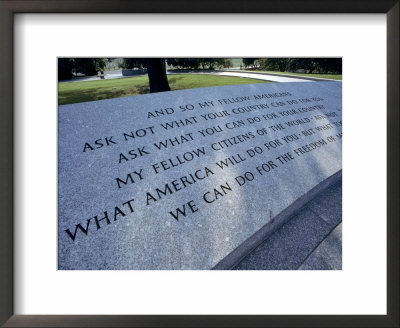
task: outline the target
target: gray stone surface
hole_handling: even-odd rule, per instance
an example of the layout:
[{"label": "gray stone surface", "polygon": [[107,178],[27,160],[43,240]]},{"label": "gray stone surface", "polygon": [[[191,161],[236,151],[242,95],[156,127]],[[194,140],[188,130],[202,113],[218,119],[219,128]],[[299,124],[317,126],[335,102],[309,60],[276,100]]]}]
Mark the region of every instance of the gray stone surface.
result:
[{"label": "gray stone surface", "polygon": [[[322,197],[326,200],[326,205],[332,207],[324,209],[332,212],[336,210],[341,211],[341,202],[342,184],[340,179],[340,181],[322,190],[319,195],[310,201],[297,212],[293,216],[290,220],[272,235],[267,238],[257,247],[245,256],[233,269],[248,270],[259,270],[263,269],[276,270],[283,268],[293,270],[297,269],[310,270],[341,270],[342,251],[341,228],[341,223],[335,227],[310,210],[309,206]],[[338,213],[338,217],[341,217],[341,213]]]},{"label": "gray stone surface", "polygon": [[[60,269],[210,269],[241,244],[304,194],[341,169],[341,82],[308,83],[261,84],[194,89],[59,106],[59,157],[58,161],[59,229],[58,256]],[[293,142],[284,142],[286,136],[292,136]],[[220,165],[224,160],[229,166]]]},{"label": "gray stone surface", "polygon": [[342,270],[342,224],[339,224],[321,243],[310,255],[298,269],[305,270]]},{"label": "gray stone surface", "polygon": [[277,231],[240,262],[234,269],[237,270],[296,270],[328,234],[330,231],[329,225],[308,209],[304,209],[297,215]]},{"label": "gray stone surface", "polygon": [[335,226],[342,221],[342,184],[338,183],[333,186],[309,203],[308,206],[311,210],[332,226]]}]

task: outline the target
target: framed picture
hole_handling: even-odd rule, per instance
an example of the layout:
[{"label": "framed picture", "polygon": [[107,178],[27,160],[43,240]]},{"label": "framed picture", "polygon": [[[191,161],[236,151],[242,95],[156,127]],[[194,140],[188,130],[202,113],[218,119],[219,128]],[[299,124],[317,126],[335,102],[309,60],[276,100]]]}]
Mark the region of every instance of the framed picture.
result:
[{"label": "framed picture", "polygon": [[[0,322],[6,326],[161,326],[166,324],[180,326],[305,326],[351,325],[398,326],[398,319],[398,150],[399,14],[399,1],[369,1],[338,4],[334,1],[300,3],[292,1],[246,3],[239,1],[231,3],[194,2],[189,4],[182,1],[95,1],[91,2],[49,1],[0,1],[2,75],[1,82],[2,151],[1,162],[1,201],[3,212],[1,221]],[[64,244],[57,243],[55,214],[60,201],[51,190],[58,180],[64,188],[69,180],[73,179],[74,168],[66,170],[65,176],[55,175],[56,150],[65,151],[69,146],[54,140],[58,137],[72,135],[56,119],[56,67],[58,58],[87,57],[132,57],[131,48],[135,57],[205,57],[212,54],[220,57],[281,56],[285,55],[342,57],[344,70],[344,122],[351,126],[344,156],[344,204],[356,203],[345,221],[344,270],[336,275],[306,272],[293,279],[295,272],[260,272],[236,274],[191,272],[119,271],[94,271],[111,268],[92,260],[88,251],[85,262],[70,262],[72,249],[59,253]],[[360,50],[377,48],[377,55],[369,55],[382,60],[386,51],[386,70],[383,61],[374,63],[378,69],[367,74],[380,85],[373,88],[364,78],[365,72],[356,71],[356,56],[341,50],[347,48],[355,49],[352,40],[358,39]],[[349,294],[335,294],[333,289],[346,290],[340,283],[348,273],[357,274],[368,269],[356,288],[347,290]],[[365,304],[347,310],[327,311],[327,305],[352,299],[354,293],[359,293],[355,299],[365,298]],[[66,243],[87,235],[89,225],[85,226],[61,228]],[[23,77],[24,70],[31,72],[32,62],[27,60],[29,49],[41,49],[45,61],[37,60],[34,76]],[[365,174],[358,177],[355,173],[361,165],[366,167],[370,187],[373,197],[369,198],[364,190],[355,198],[354,193],[365,183]],[[367,17],[354,20],[333,14],[364,14],[382,14],[368,28]],[[32,102],[33,112],[17,110],[32,99],[28,92],[34,92],[41,102]],[[33,142],[21,157],[21,140],[29,136]],[[24,180],[36,174],[36,187],[24,189]],[[374,308],[374,297],[384,300],[383,290],[386,294],[386,315],[382,306]],[[268,48],[252,47],[259,40],[271,47],[267,55],[256,51]],[[314,14],[331,14],[325,19],[319,18],[320,30],[315,29]],[[156,174],[169,169],[166,165],[154,163],[152,167]],[[380,218],[374,227],[375,220],[361,218],[368,210]],[[374,106],[382,111],[386,89],[386,115],[375,115]],[[151,42],[139,35],[140,31],[158,42],[149,51]],[[107,306],[97,300],[114,299],[117,306]],[[73,108],[65,104],[66,121],[73,115]],[[37,255],[29,256],[19,250],[31,247]],[[365,286],[365,282],[374,277],[379,287]],[[121,35],[125,24],[129,24],[128,41]],[[94,150],[94,145],[89,141],[84,144],[84,152]],[[375,232],[377,240],[375,247],[366,241]],[[64,204],[70,204],[74,191],[70,190],[65,198]],[[344,39],[340,49],[335,47],[344,33],[351,39]],[[72,305],[71,310],[63,310],[62,298]],[[114,179],[122,189],[129,179]],[[307,290],[306,282],[310,284],[310,298],[300,296]],[[99,229],[102,224],[96,215],[92,221]],[[314,290],[316,286],[327,288],[322,295]],[[205,203],[212,203],[210,194],[204,193]],[[119,260],[112,269],[124,269]],[[26,206],[29,202],[40,203],[41,207]],[[113,212],[125,216],[121,206]],[[186,204],[194,212],[198,209],[190,202]],[[268,27],[282,36],[273,33],[268,39]],[[144,267],[154,270],[155,266],[144,262]],[[368,209],[356,207],[364,203],[370,204]],[[334,299],[322,302],[316,296]],[[294,301],[283,302],[284,297],[293,297]],[[364,112],[356,112],[350,108],[364,108]],[[38,86],[47,91],[41,97]],[[109,138],[104,143],[112,145],[114,140]],[[40,296],[49,299],[41,305]],[[113,247],[108,256],[118,253]],[[363,138],[355,137],[355,128]],[[207,34],[214,31],[215,35],[207,39]],[[209,51],[217,48],[222,49],[220,53]],[[148,111],[156,115],[161,115],[159,111]],[[85,164],[76,164],[80,171]],[[65,214],[58,207],[58,216]],[[275,283],[262,284],[266,279]],[[289,18],[283,14],[298,14]],[[371,123],[381,128],[371,129]],[[381,144],[388,146],[386,154]],[[363,114],[362,123],[356,119]],[[126,206],[133,212],[132,203]],[[93,271],[78,272],[81,268]],[[103,14],[82,16],[86,13]],[[381,39],[386,34],[386,45]],[[118,293],[108,293],[114,288]],[[43,273],[52,271],[48,277]]]}]

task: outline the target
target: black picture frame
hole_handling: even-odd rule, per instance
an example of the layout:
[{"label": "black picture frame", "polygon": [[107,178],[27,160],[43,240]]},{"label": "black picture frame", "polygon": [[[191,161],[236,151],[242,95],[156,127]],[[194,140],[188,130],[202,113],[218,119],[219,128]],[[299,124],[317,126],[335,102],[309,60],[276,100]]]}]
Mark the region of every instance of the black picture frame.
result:
[{"label": "black picture frame", "polygon": [[[0,323],[6,327],[114,327],[168,326],[183,327],[211,326],[238,327],[337,327],[399,327],[399,176],[399,10],[399,0],[268,0],[206,0],[198,1],[176,0],[96,0],[90,1],[56,0],[0,0],[0,61],[2,65],[0,77],[0,204],[1,208],[0,229]],[[385,13],[387,18],[387,315],[343,315],[314,316],[306,315],[285,316],[277,315],[233,316],[215,315],[211,316],[163,315],[158,316],[150,315],[94,315],[14,315],[13,296],[14,275],[13,266],[13,233],[14,203],[13,120],[13,21],[15,13]]]}]

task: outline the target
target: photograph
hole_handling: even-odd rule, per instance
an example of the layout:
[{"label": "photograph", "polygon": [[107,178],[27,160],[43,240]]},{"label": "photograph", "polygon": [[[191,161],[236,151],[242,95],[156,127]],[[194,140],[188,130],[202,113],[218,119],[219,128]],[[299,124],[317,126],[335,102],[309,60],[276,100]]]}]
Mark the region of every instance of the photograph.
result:
[{"label": "photograph", "polygon": [[295,58],[291,57],[231,58],[172,58],[150,57],[142,58],[58,57],[58,137],[58,200],[58,270],[342,270],[342,57]]},{"label": "photograph", "polygon": [[0,0],[0,86],[2,155],[0,159],[2,218],[0,222],[0,327],[8,327],[352,327],[399,327],[399,219],[399,0],[326,1],[215,1],[39,0]]}]

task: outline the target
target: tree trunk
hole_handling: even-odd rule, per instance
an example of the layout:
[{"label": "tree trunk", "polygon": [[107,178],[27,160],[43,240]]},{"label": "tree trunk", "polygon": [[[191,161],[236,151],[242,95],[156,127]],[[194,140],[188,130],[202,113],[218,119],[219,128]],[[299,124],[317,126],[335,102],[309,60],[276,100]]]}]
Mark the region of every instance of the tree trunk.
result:
[{"label": "tree trunk", "polygon": [[168,80],[166,74],[165,60],[160,58],[150,58],[146,59],[146,63],[149,80],[150,86],[150,93],[161,92],[166,91],[170,91]]}]

